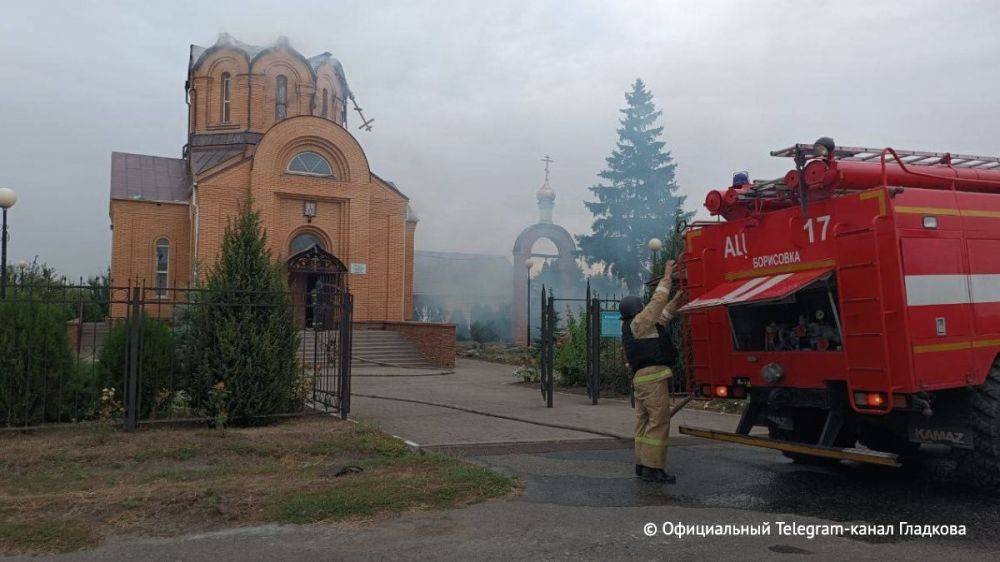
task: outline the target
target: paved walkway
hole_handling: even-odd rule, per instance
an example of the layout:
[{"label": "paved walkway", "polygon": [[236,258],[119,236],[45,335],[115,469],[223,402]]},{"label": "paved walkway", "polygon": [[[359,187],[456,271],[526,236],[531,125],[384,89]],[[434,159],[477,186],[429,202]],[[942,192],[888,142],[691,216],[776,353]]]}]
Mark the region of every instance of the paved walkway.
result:
[{"label": "paved walkway", "polygon": [[[669,451],[669,468],[679,476],[677,486],[660,486],[635,479],[626,441],[586,432],[595,431],[630,437],[633,413],[627,402],[610,399],[592,407],[584,395],[558,394],[554,409],[545,408],[537,388],[513,385],[509,366],[462,360],[453,375],[385,371],[354,379],[353,418],[380,423],[384,429],[424,445],[486,450],[503,441],[514,451],[505,454],[500,444],[470,458],[501,472],[517,475],[525,487],[522,495],[457,509],[403,514],[396,517],[318,525],[267,525],[172,538],[112,539],[96,550],[65,555],[64,560],[207,560],[213,562],[271,560],[575,560],[667,559],[758,560],[810,555],[818,560],[996,560],[998,510],[993,501],[922,473],[862,465],[822,468],[793,464],[777,452],[689,438],[679,439]],[[899,521],[969,525],[969,537],[926,537],[808,536],[778,532],[776,522],[791,525],[873,523],[895,526]],[[664,522],[692,525],[769,526],[769,534],[730,536],[647,536],[649,522],[659,527]],[[737,416],[684,409],[673,422],[733,430]],[[550,425],[546,426],[470,413],[467,408]],[[446,407],[359,396],[372,395],[450,405]]]},{"label": "paved walkway", "polygon": [[[633,439],[634,413],[627,400],[601,399],[599,405],[592,405],[585,395],[557,391],[553,408],[546,408],[538,387],[515,384],[512,366],[464,359],[459,359],[453,374],[434,375],[427,371],[391,372],[392,376],[370,376],[380,371],[369,369],[352,379],[352,418],[377,423],[382,429],[423,446],[440,446],[468,444],[607,439]],[[735,415],[685,409],[678,414],[671,427],[672,436],[677,436],[677,425],[691,425],[729,431],[734,429],[738,419]]]}]

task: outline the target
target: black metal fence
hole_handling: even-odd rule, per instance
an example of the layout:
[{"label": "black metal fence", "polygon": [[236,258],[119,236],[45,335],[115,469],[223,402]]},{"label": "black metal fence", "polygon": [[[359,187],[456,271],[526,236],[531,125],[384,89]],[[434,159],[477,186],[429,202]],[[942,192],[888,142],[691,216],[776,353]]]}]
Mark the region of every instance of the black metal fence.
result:
[{"label": "black metal fence", "polygon": [[547,407],[553,407],[554,401],[554,366],[556,346],[557,326],[555,307],[555,300],[551,293],[547,295],[544,285],[541,290],[541,317],[539,343],[539,354],[540,388]]},{"label": "black metal fence", "polygon": [[[541,390],[547,406],[552,408],[555,383],[556,356],[561,345],[566,345],[566,339],[573,337],[566,325],[561,325],[557,312],[560,305],[571,304],[583,307],[579,324],[584,327],[585,357],[585,381],[587,394],[593,404],[597,405],[603,388],[614,392],[631,394],[631,372],[628,367],[622,344],[619,308],[620,299],[616,296],[607,298],[592,293],[588,287],[586,299],[558,298],[542,290],[541,330],[539,356]],[[671,378],[670,390],[672,394],[687,394],[689,390],[684,365],[687,359],[685,342],[683,336],[684,326],[679,322],[675,322],[670,326],[675,345],[679,352],[677,364],[671,366],[675,376]]]},{"label": "black metal fence", "polygon": [[0,426],[23,427],[93,420],[120,422],[130,429],[149,423],[207,420],[256,423],[266,418],[312,413],[337,413],[345,418],[350,408],[351,325],[352,295],[331,286],[308,294],[285,292],[221,291],[189,288],[105,287],[55,284],[10,286],[0,305]]}]

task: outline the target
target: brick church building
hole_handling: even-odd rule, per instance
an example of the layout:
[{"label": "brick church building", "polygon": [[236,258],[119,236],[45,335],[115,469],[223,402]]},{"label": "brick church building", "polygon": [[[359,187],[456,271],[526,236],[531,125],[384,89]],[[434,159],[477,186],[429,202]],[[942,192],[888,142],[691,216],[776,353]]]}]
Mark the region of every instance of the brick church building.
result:
[{"label": "brick church building", "polygon": [[308,58],[281,39],[268,48],[245,44],[223,33],[212,47],[191,46],[186,89],[189,131],[180,158],[113,152],[111,162],[110,216],[113,230],[111,275],[114,285],[139,283],[159,289],[196,284],[217,258],[227,222],[248,199],[260,213],[273,256],[287,264],[290,289],[299,292],[311,290],[320,278],[346,285],[355,297],[354,320],[361,322],[400,322],[412,318],[414,235],[418,220],[409,211],[408,198],[393,184],[372,172],[368,159],[347,125],[348,104],[354,100],[340,62],[327,52]]}]

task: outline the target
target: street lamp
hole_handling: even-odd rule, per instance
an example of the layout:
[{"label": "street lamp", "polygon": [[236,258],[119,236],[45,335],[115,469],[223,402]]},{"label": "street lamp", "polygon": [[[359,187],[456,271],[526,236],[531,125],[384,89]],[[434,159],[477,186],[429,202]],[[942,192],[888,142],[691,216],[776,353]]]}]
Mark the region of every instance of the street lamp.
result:
[{"label": "street lamp", "polygon": [[16,203],[17,199],[16,193],[12,189],[0,187],[0,208],[2,208],[2,234],[0,234],[0,240],[2,240],[2,257],[0,257],[0,263],[2,263],[2,272],[0,272],[0,298],[6,298],[7,274],[7,242],[8,238],[7,217],[7,211]]},{"label": "street lamp", "polygon": [[527,304],[526,333],[527,338],[526,341],[526,348],[530,350],[531,339],[530,341],[531,328],[530,324],[531,320],[530,315],[531,309],[530,302],[532,297],[531,292],[531,275],[532,262],[530,258],[525,260],[524,265],[526,269],[526,278],[527,282],[526,297]]},{"label": "street lamp", "polygon": [[662,249],[663,245],[661,240],[654,237],[649,240],[647,244],[647,248],[651,251],[652,255],[652,261],[650,271],[653,272],[656,264],[658,252]]}]

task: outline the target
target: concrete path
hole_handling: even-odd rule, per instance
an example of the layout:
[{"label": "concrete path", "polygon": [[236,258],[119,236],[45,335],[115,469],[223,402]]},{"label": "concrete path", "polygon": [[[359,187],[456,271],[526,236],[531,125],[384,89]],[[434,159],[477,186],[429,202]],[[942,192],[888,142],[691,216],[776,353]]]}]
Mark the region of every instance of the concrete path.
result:
[{"label": "concrete path", "polygon": [[[827,469],[793,464],[778,452],[689,438],[674,439],[667,463],[678,476],[677,486],[652,485],[633,477],[630,442],[587,432],[594,431],[630,437],[633,412],[626,401],[606,400],[593,407],[583,395],[558,394],[554,409],[545,408],[537,388],[511,385],[511,367],[461,360],[454,375],[418,376],[399,374],[355,378],[353,417],[379,423],[384,429],[433,449],[447,450],[506,474],[516,475],[524,486],[523,495],[452,510],[412,513],[383,519],[302,526],[261,526],[165,539],[111,540],[95,550],[64,555],[62,560],[205,560],[213,562],[271,560],[658,560],[662,559],[765,560],[807,556],[819,560],[995,560],[1000,543],[1000,504],[930,472],[850,464]],[[969,535],[956,537],[827,535],[808,536],[780,531],[779,525],[899,525],[900,521],[931,525],[967,525]],[[664,522],[688,525],[769,527],[766,535],[665,536],[661,530]],[[684,409],[674,422],[730,430],[736,425],[736,416]],[[454,408],[474,409],[549,425],[479,415]],[[392,400],[366,398],[359,394],[446,404],[452,408]]]},{"label": "concrete path", "polygon": [[[352,379],[352,418],[378,424],[382,429],[423,446],[433,447],[464,444],[551,441],[556,440],[633,439],[634,411],[627,400],[601,398],[599,405],[592,405],[585,395],[557,391],[553,408],[546,408],[537,385],[526,386],[515,383],[512,366],[464,359],[459,359],[453,374],[425,376],[427,372],[393,373],[400,376],[358,376]],[[670,431],[676,437],[678,425],[691,425],[729,431],[735,428],[739,416],[706,411],[684,409],[675,419]],[[500,416],[516,419],[498,419],[489,415]]]}]

